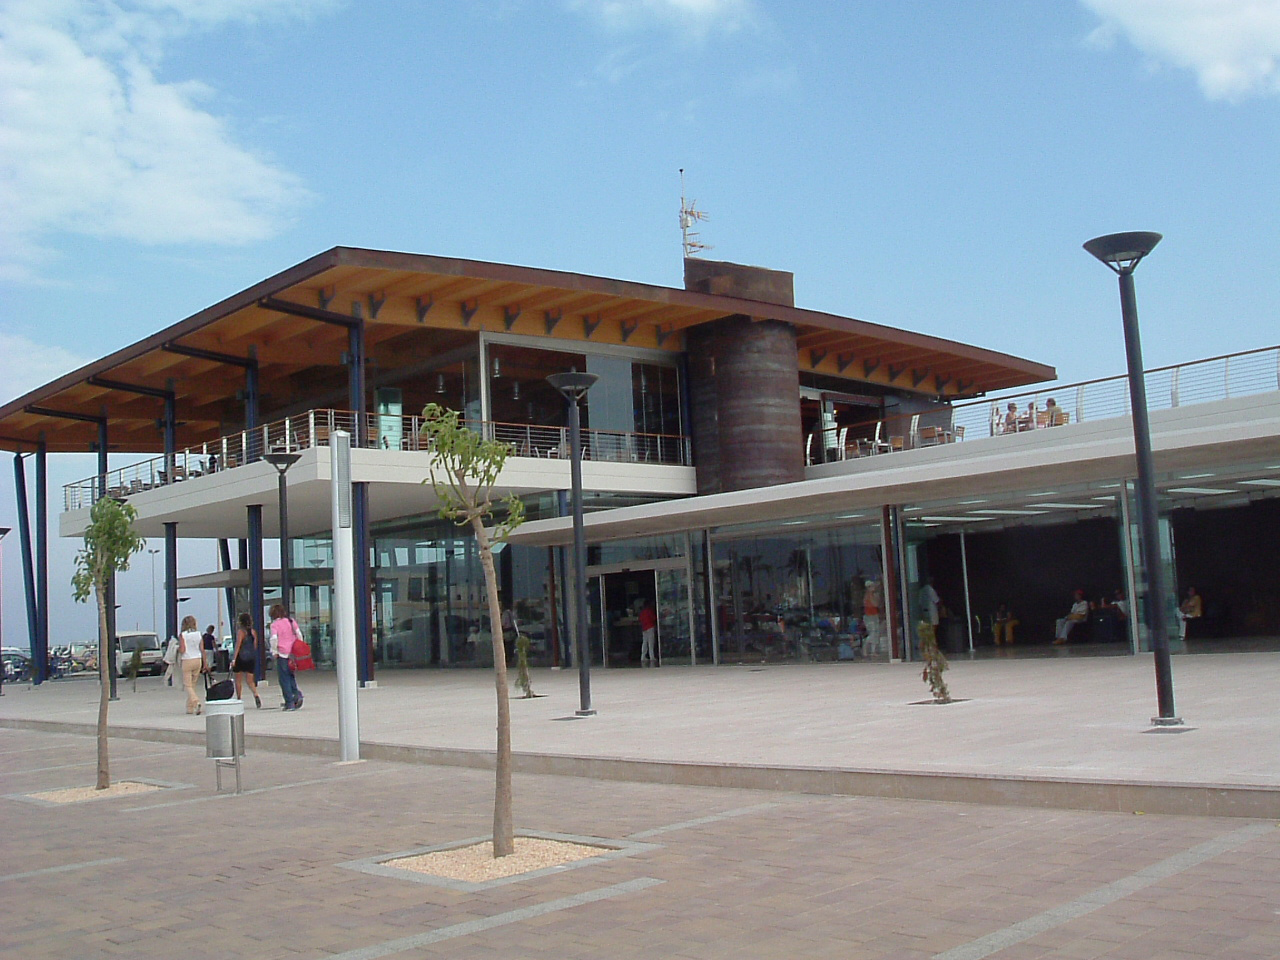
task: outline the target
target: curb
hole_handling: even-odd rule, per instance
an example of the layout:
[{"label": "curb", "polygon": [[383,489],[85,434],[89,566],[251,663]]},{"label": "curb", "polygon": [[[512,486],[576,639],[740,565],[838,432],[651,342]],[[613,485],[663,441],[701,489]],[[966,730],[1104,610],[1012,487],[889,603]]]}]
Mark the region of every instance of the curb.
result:
[{"label": "curb", "polygon": [[[1022,776],[784,766],[716,764],[515,752],[512,765],[515,773],[678,785],[1039,808],[1280,820],[1280,787],[1140,781],[1115,781]],[[489,751],[362,742],[359,749],[363,759],[480,769],[494,768],[494,754]],[[247,735],[246,749],[338,758],[340,749],[336,740],[271,734]],[[203,746],[206,737],[198,732],[142,728],[109,727],[110,738]],[[96,736],[96,724],[0,718],[0,728]]]}]

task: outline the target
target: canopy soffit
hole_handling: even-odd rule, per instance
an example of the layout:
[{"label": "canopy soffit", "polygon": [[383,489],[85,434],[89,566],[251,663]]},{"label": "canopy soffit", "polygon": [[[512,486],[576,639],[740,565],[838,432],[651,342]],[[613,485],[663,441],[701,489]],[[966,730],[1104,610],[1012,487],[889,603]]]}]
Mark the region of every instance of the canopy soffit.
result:
[{"label": "canopy soffit", "polygon": [[[336,246],[145,339],[60,378],[0,407],[0,449],[29,450],[43,437],[50,451],[87,451],[98,437],[95,422],[49,415],[53,411],[108,419],[110,449],[132,452],[160,452],[164,399],[153,394],[172,390],[176,400],[179,448],[214,438],[241,421],[245,364],[257,363],[261,387],[274,410],[345,405],[347,330],[334,320],[360,318],[365,326],[366,352],[375,375],[428,362],[480,331],[526,334],[567,342],[622,344],[676,352],[683,349],[684,330],[731,314],[790,323],[797,329],[800,370],[872,382],[932,395],[959,397],[1053,379],[1054,368],[970,345],[816,311],[627,281],[502,264]],[[145,388],[152,393],[122,389],[122,384]]]}]

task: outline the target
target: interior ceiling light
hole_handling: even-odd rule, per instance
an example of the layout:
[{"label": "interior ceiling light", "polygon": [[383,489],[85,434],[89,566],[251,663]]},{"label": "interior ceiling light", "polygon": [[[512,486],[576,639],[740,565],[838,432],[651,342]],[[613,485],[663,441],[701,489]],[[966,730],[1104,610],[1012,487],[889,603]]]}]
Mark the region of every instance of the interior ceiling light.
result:
[{"label": "interior ceiling light", "polygon": [[494,379],[500,378],[501,374],[500,365],[500,358],[495,356],[492,363],[492,375]]},{"label": "interior ceiling light", "polygon": [[443,374],[439,374],[437,381],[437,388],[436,390],[437,394],[441,394],[445,393],[445,378]]},{"label": "interior ceiling light", "polygon": [[1247,480],[1239,481],[1241,484],[1248,485],[1268,487],[1280,487],[1280,480],[1268,479],[1263,479]]},{"label": "interior ceiling light", "polygon": [[1200,473],[1179,475],[1178,479],[1183,480],[1190,480],[1210,478],[1216,477],[1217,473],[1210,472],[1208,473]]},{"label": "interior ceiling light", "polygon": [[1166,493],[1172,493],[1198,495],[1220,495],[1234,492],[1236,491],[1213,488],[1201,487],[1180,487],[1176,488],[1167,488]]},{"label": "interior ceiling light", "polygon": [[1076,504],[1070,503],[1046,502],[1041,502],[1034,505],[1038,508],[1059,509],[1098,509],[1108,505],[1104,503],[1080,503]]},{"label": "interior ceiling light", "polygon": [[957,502],[957,505],[970,505],[990,502],[985,498],[981,498],[979,499],[965,500]]},{"label": "interior ceiling light", "polygon": [[1055,496],[1059,495],[1057,491],[1048,491],[1047,492],[1033,493],[1026,496],[1029,498],[1033,498],[1049,496]]},{"label": "interior ceiling light", "polygon": [[952,522],[973,522],[984,518],[978,518],[965,516],[961,517],[945,516],[927,516],[919,518],[924,521],[937,523]]},{"label": "interior ceiling light", "polygon": [[976,514],[986,514],[1002,516],[1030,516],[1046,514],[1048,511],[1043,510],[1013,509],[983,509],[972,512]]}]

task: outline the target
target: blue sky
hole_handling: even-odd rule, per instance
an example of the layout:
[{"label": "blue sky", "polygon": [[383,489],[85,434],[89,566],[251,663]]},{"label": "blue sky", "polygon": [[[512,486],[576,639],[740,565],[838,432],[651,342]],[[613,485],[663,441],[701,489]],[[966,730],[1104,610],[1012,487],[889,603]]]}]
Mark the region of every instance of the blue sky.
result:
[{"label": "blue sky", "polygon": [[[1153,366],[1276,343],[1274,304],[1279,298],[1276,156],[1280,155],[1280,0],[855,0],[474,0],[456,3],[315,0],[0,0],[0,375],[5,399],[161,328],[327,247],[345,244],[517,263],[679,286],[678,168],[710,220],[701,230],[712,257],[795,271],[798,305],[978,343],[1055,365],[1064,381],[1118,374],[1124,363],[1114,279],[1079,248],[1086,238],[1123,229],[1160,230],[1167,238],[1137,277],[1147,362]],[[23,628],[16,545],[6,551],[4,626],[11,641]],[[55,601],[52,638],[90,633],[91,611]],[[123,584],[124,603],[149,624],[150,571],[145,564]],[[57,601],[69,575],[73,544],[56,544],[51,581]],[[55,484],[93,472],[91,461],[53,457]],[[0,524],[14,526],[11,466],[0,469]],[[209,570],[213,550],[193,544],[183,571]]]}]

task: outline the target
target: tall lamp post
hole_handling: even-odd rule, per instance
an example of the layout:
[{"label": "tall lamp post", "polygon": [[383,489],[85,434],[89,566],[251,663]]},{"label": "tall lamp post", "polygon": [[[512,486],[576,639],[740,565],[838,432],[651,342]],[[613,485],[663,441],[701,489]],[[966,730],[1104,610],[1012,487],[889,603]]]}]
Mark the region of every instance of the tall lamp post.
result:
[{"label": "tall lamp post", "polygon": [[291,612],[289,567],[290,551],[288,528],[287,494],[285,474],[289,468],[301,458],[301,454],[286,452],[271,452],[262,457],[275,468],[278,474],[278,490],[280,533],[280,555],[281,601],[287,612]]},{"label": "tall lamp post", "polygon": [[589,648],[587,634],[586,548],[583,524],[583,500],[581,470],[582,451],[580,421],[580,401],[599,378],[595,374],[571,372],[549,375],[546,380],[568,400],[568,414],[570,435],[574,566],[576,596],[575,625],[573,643],[579,669],[580,709],[576,712],[578,716],[592,716],[597,712],[591,707]]},{"label": "tall lamp post", "polygon": [[1152,723],[1161,726],[1175,726],[1184,723],[1176,714],[1165,612],[1165,588],[1158,533],[1158,513],[1143,364],[1140,341],[1133,273],[1137,265],[1162,239],[1162,234],[1151,232],[1128,232],[1094,238],[1083,245],[1085,250],[1118,275],[1126,351],[1137,469],[1137,499],[1140,546],[1145,573],[1147,597],[1146,617],[1155,664],[1159,716],[1152,718]]}]

